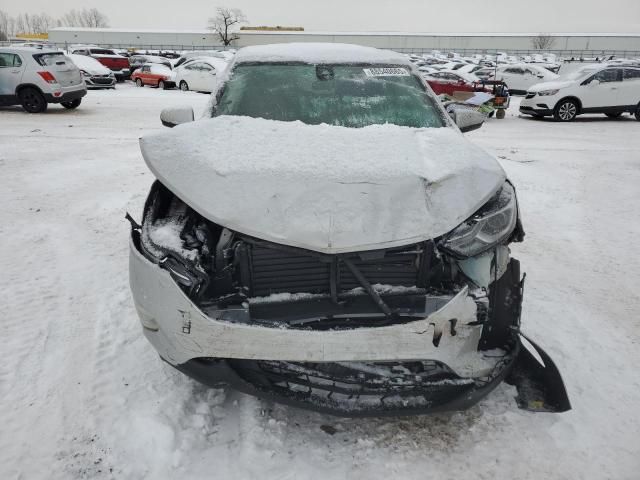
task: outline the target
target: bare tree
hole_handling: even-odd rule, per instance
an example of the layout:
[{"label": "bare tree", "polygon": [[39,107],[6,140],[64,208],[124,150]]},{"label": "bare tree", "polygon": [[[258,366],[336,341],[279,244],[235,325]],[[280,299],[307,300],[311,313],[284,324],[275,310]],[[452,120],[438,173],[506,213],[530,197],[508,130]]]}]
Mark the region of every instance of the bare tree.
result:
[{"label": "bare tree", "polygon": [[10,28],[10,21],[11,17],[4,11],[0,10],[0,41],[5,41],[9,39],[11,35]]},{"label": "bare tree", "polygon": [[60,25],[71,27],[76,27],[99,28],[108,26],[108,17],[94,7],[90,9],[83,9],[79,11],[73,9],[64,14],[59,21]]},{"label": "bare tree", "polygon": [[545,34],[540,34],[531,39],[533,49],[538,50],[547,50],[553,48],[556,39],[553,36]]},{"label": "bare tree", "polygon": [[237,26],[242,23],[246,23],[247,21],[246,17],[240,9],[232,9],[225,7],[218,7],[216,10],[216,16],[209,19],[209,29],[217,33],[223,45],[227,46],[239,38],[237,31]]}]

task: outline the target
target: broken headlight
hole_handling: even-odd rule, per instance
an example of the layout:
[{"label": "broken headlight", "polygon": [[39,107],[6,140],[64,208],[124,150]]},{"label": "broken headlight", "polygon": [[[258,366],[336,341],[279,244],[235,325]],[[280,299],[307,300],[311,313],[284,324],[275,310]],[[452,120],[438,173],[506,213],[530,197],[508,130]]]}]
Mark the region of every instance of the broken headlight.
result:
[{"label": "broken headlight", "polygon": [[446,236],[443,243],[443,247],[455,254],[465,257],[475,256],[485,251],[509,237],[516,225],[518,214],[517,200],[514,188],[509,182],[505,182],[492,198],[472,216]]}]

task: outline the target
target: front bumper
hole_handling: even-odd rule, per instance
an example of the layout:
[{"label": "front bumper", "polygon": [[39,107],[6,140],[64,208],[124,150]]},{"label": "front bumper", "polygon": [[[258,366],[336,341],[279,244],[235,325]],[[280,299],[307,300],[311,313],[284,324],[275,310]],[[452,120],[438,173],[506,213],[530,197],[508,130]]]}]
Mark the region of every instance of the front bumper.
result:
[{"label": "front bumper", "polygon": [[177,366],[198,358],[215,358],[296,362],[383,362],[428,359],[445,364],[457,375],[463,378],[483,377],[490,374],[499,360],[494,352],[488,355],[478,351],[483,326],[477,319],[477,304],[466,287],[452,296],[425,298],[424,319],[385,326],[334,330],[306,330],[290,328],[260,326],[243,321],[245,307],[202,311],[189,299],[173,280],[168,272],[150,261],[140,252],[132,239],[130,246],[130,281],[135,305],[147,338],[166,361]]},{"label": "front bumper", "polygon": [[526,97],[521,101],[519,111],[524,114],[540,116],[551,116],[553,113],[553,105],[555,105],[555,98],[551,96],[542,96],[537,95],[530,97],[531,93],[527,93]]},{"label": "front bumper", "polygon": [[99,76],[83,77],[88,88],[110,88],[116,85],[116,80],[115,76]]}]

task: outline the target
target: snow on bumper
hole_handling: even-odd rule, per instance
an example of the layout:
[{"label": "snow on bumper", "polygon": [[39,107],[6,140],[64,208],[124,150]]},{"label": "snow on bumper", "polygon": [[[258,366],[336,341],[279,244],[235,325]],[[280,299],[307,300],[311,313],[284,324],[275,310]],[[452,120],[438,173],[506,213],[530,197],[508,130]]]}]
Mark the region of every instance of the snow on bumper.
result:
[{"label": "snow on bumper", "polygon": [[[487,375],[495,365],[495,358],[485,356],[476,350],[482,331],[482,325],[472,325],[476,320],[476,304],[465,288],[451,298],[449,302],[423,319],[390,326],[334,331],[313,331],[266,327],[229,322],[204,314],[180,289],[167,272],[145,258],[131,240],[130,245],[130,279],[135,305],[146,336],[163,358],[173,365],[180,365],[192,359],[205,357],[313,362],[416,360],[421,359],[437,360],[444,363],[461,377],[477,377]],[[434,335],[441,334],[438,346],[434,346]],[[454,330],[451,320],[456,320]]]}]

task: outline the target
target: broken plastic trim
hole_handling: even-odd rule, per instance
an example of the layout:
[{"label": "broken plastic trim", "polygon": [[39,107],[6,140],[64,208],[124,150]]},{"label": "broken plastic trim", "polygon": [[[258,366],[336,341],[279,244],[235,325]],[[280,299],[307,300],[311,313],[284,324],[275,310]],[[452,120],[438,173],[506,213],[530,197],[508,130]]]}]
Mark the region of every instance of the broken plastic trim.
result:
[{"label": "broken plastic trim", "polygon": [[518,393],[516,400],[518,407],[525,410],[536,412],[546,412],[561,413],[572,409],[565,386],[559,371],[549,355],[533,341],[521,333],[520,335],[528,342],[539,356],[543,363],[542,365],[529,350],[522,344],[514,367],[510,374],[505,381],[509,384],[515,386]]}]

